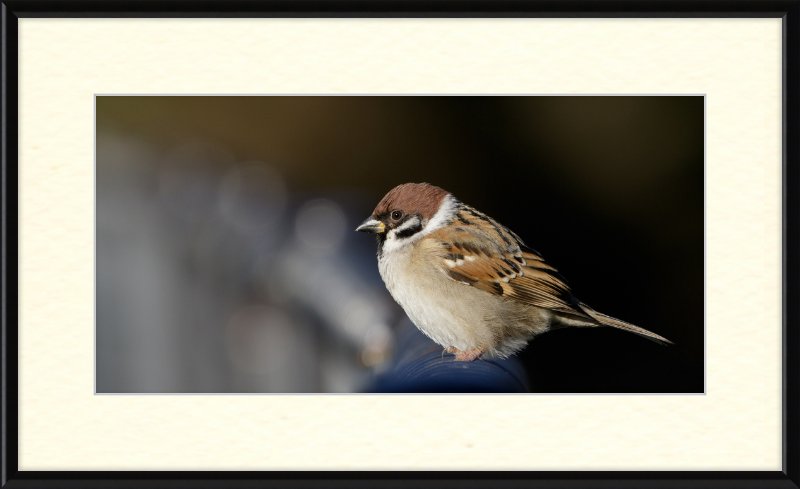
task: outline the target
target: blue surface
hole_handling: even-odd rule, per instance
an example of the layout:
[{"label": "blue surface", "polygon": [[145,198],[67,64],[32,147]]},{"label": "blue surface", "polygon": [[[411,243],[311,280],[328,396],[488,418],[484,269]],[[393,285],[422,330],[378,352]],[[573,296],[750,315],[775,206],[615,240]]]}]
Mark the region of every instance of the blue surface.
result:
[{"label": "blue surface", "polygon": [[370,392],[391,393],[529,393],[528,380],[522,364],[513,357],[504,360],[492,359],[486,360],[480,359],[470,362],[456,362],[452,354],[442,354],[443,349],[421,333],[417,328],[409,324],[399,330],[394,359],[386,372],[376,378]]}]

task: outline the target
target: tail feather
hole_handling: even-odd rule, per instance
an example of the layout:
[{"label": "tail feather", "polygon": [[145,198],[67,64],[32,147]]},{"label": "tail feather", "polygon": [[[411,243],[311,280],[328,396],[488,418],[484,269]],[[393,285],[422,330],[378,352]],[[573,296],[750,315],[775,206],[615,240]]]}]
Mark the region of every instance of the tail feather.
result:
[{"label": "tail feather", "polygon": [[581,303],[580,308],[594,319],[603,325],[609,326],[631,332],[653,341],[662,345],[669,345],[674,343],[661,336],[639,327],[595,311],[585,304]]}]

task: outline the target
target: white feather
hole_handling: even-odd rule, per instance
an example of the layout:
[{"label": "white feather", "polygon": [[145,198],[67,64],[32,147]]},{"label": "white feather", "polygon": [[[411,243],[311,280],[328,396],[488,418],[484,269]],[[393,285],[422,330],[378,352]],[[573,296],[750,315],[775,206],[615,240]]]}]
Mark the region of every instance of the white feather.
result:
[{"label": "white feather", "polygon": [[420,238],[442,228],[450,222],[456,214],[458,206],[458,200],[451,194],[449,194],[444,197],[439,209],[428,222],[420,233],[417,234]]},{"label": "white feather", "polygon": [[407,238],[398,238],[397,233],[420,223],[417,218],[410,219],[401,226],[388,232],[386,239],[383,245],[382,253],[390,253],[400,249],[447,225],[453,218],[457,212],[458,200],[450,194],[444,197],[439,209],[430,220],[426,223],[421,231]]}]

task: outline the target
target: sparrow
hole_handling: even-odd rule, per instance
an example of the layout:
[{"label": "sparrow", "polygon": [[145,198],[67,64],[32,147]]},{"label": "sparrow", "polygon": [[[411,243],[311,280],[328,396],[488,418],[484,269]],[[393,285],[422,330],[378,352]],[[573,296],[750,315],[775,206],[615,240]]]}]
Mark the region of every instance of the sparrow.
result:
[{"label": "sparrow", "polygon": [[427,183],[407,183],[396,187],[386,194],[369,217],[355,231],[377,234],[377,255],[380,274],[388,290],[413,322],[422,332],[455,356],[455,361],[472,361],[482,357],[505,358],[523,349],[534,336],[563,327],[590,327],[609,326],[637,334],[662,344],[673,344],[669,340],[642,328],[597,312],[574,297],[564,278],[536,251],[528,246],[513,232],[492,218],[461,202],[446,190]]}]

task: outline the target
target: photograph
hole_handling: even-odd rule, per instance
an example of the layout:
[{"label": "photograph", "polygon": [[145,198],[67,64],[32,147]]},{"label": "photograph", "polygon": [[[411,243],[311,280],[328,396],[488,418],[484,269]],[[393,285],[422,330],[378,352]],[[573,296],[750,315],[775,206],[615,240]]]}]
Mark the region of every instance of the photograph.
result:
[{"label": "photograph", "polygon": [[701,394],[705,393],[705,97],[657,95],[357,95],[110,95],[95,95],[95,394],[483,394],[548,395]]}]

